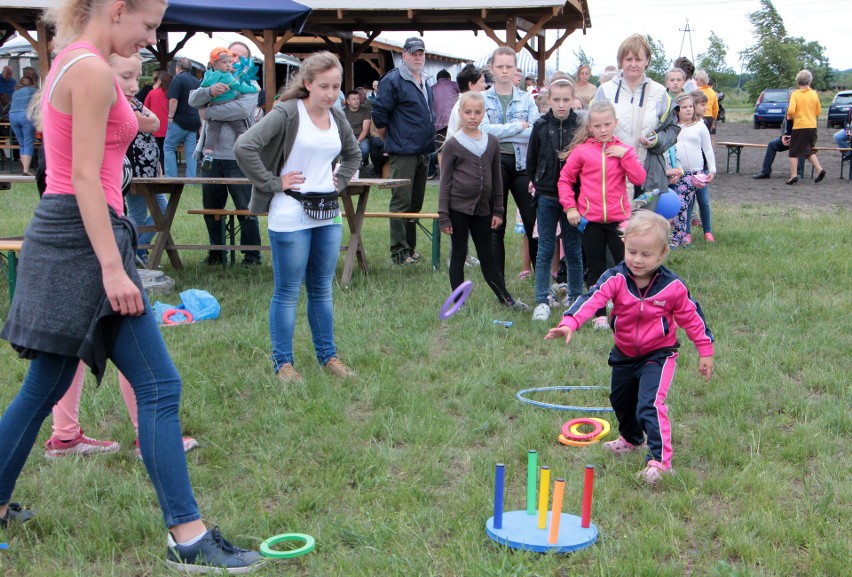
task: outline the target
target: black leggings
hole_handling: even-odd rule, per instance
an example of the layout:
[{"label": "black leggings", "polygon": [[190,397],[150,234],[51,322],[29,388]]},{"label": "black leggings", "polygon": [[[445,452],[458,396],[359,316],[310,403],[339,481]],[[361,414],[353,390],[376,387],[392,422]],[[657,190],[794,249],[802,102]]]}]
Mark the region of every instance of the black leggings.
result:
[{"label": "black leggings", "polygon": [[[582,234],[582,241],[587,267],[587,283],[590,288],[596,283],[600,277],[607,269],[607,246],[612,254],[613,261],[617,264],[624,260],[624,247],[619,230],[620,222],[608,223],[602,223],[588,222]],[[595,316],[606,316],[606,307],[596,311]]]},{"label": "black leggings", "polygon": [[538,243],[538,239],[532,237],[536,218],[536,210],[532,205],[528,187],[530,181],[526,171],[520,171],[516,169],[515,158],[514,154],[501,154],[501,169],[503,184],[503,205],[506,211],[506,218],[501,226],[492,230],[492,248],[498,270],[502,278],[505,278],[505,253],[504,240],[507,223],[509,221],[508,194],[510,190],[520,212],[526,235],[529,241],[529,254],[531,263],[535,267]]},{"label": "black leggings", "polygon": [[482,273],[488,285],[501,302],[512,301],[512,297],[507,291],[502,274],[498,271],[491,248],[491,216],[474,216],[450,209],[449,214],[453,229],[451,237],[452,249],[449,270],[449,276],[453,291],[464,282],[464,270],[467,251],[468,235],[472,238],[476,248]]}]

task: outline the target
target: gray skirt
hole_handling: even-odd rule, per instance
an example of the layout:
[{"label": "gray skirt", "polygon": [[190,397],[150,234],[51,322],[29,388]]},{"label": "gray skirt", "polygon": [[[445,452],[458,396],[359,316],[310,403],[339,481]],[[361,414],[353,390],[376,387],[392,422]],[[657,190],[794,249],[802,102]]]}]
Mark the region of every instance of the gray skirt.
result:
[{"label": "gray skirt", "polygon": [[[25,232],[18,273],[16,292],[0,337],[8,341],[22,358],[34,358],[41,352],[81,358],[101,380],[114,336],[122,317],[110,307],[103,285],[101,267],[84,227],[75,195],[45,194]],[[134,264],[136,233],[132,222],[110,208],[111,225],[126,272],[142,293],[142,284]]]}]

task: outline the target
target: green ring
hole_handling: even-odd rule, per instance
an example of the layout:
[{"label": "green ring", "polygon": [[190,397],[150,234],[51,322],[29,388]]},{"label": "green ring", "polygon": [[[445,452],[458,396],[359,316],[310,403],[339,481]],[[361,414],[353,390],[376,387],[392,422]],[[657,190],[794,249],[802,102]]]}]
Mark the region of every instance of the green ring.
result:
[{"label": "green ring", "polygon": [[[306,534],[291,533],[287,534],[283,534],[272,537],[263,542],[260,546],[260,553],[265,557],[279,559],[284,559],[293,558],[304,555],[311,552],[315,547],[315,539],[311,536]],[[300,548],[288,551],[279,551],[271,549],[272,546],[286,541],[304,541],[304,545]]]}]

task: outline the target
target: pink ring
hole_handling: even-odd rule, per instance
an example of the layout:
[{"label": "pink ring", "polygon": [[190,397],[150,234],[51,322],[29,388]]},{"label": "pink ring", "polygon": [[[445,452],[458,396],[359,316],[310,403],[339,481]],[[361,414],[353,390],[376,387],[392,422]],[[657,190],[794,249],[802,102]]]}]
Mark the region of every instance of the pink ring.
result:
[{"label": "pink ring", "polygon": [[[162,320],[164,324],[169,325],[188,324],[193,322],[193,318],[192,314],[188,311],[184,309],[169,309],[164,312],[162,316]],[[182,314],[187,318],[182,321],[174,321],[170,318],[177,314]]]},{"label": "pink ring", "polygon": [[[575,418],[565,423],[562,428],[562,433],[567,439],[575,441],[585,441],[593,439],[603,431],[603,425],[598,421],[588,418]],[[592,425],[594,428],[592,432],[587,434],[580,434],[576,435],[571,433],[570,428],[574,425],[584,425],[582,424]]]}]

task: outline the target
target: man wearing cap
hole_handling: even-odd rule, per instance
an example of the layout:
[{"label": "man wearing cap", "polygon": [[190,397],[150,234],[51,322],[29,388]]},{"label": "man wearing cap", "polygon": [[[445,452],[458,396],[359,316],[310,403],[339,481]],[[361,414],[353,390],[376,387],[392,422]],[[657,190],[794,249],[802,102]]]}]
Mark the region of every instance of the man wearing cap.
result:
[{"label": "man wearing cap", "polygon": [[183,142],[186,162],[186,177],[196,177],[197,171],[197,162],[193,155],[195,150],[197,135],[201,122],[198,111],[188,103],[189,93],[199,87],[200,82],[192,73],[192,62],[187,58],[181,58],[177,63],[178,74],[173,78],[167,94],[168,100],[168,126],[163,146],[164,152],[164,172],[167,177],[178,177],[178,172],[176,156],[176,148]]},{"label": "man wearing cap", "polygon": [[[434,107],[432,92],[426,81],[428,76],[422,72],[425,62],[425,45],[422,39],[413,37],[406,40],[402,54],[402,64],[384,76],[379,83],[378,96],[372,107],[372,118],[380,137],[384,139],[384,151],[389,157],[391,178],[410,179],[411,185],[393,189],[389,212],[420,212],[423,204],[430,154],[435,150]],[[416,253],[416,224],[399,219],[390,219],[390,245],[392,261],[396,264],[409,264],[417,262],[421,256]]]}]

